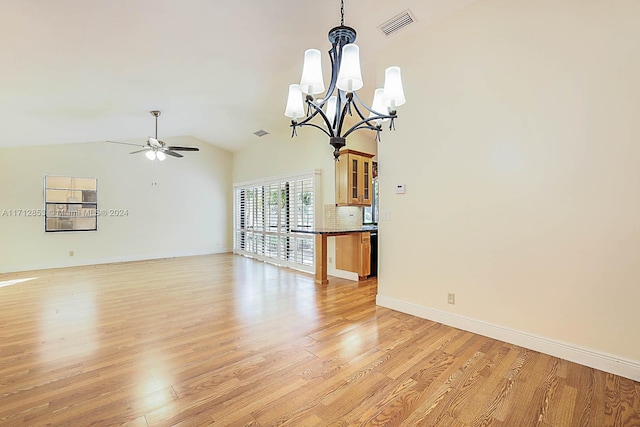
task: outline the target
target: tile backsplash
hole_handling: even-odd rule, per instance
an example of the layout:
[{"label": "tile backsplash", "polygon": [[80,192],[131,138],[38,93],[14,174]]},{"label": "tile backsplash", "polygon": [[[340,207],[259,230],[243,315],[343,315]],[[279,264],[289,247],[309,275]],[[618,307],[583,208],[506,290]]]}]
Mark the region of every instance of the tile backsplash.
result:
[{"label": "tile backsplash", "polygon": [[346,206],[324,205],[324,226],[328,229],[334,229],[357,228],[362,226],[362,208],[355,206]]}]

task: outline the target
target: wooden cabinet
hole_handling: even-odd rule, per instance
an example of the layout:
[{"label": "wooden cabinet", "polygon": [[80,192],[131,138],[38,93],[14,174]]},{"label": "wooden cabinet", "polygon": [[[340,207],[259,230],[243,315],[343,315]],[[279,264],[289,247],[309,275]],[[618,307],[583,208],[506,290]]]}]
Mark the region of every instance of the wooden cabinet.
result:
[{"label": "wooden cabinet", "polygon": [[372,161],[373,155],[352,150],[341,150],[339,161],[335,162],[336,196],[336,204],[340,206],[347,206],[351,205],[360,206],[371,206],[372,200],[372,177],[373,179]]},{"label": "wooden cabinet", "polygon": [[370,232],[359,232],[336,237],[336,268],[342,270],[356,272],[360,279],[364,279],[371,274],[371,264],[370,260],[371,254],[371,243]]}]

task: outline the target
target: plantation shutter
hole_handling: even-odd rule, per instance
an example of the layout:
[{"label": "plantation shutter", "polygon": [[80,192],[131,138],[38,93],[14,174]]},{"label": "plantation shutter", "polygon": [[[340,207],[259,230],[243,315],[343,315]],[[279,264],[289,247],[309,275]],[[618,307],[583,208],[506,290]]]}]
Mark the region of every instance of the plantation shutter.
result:
[{"label": "plantation shutter", "polygon": [[234,185],[234,252],[245,255],[312,272],[314,265],[314,241],[312,236],[291,233],[291,229],[300,228],[313,228],[315,224],[315,193],[316,171],[300,175],[265,179],[255,182]]}]

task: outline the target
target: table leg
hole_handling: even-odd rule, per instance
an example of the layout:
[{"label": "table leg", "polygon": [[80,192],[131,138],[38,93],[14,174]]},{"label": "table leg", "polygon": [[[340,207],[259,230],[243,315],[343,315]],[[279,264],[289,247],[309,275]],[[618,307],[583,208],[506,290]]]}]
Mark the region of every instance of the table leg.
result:
[{"label": "table leg", "polygon": [[315,283],[317,284],[324,285],[328,284],[327,271],[327,235],[323,234],[315,234],[315,252],[316,258],[315,260],[316,264]]}]

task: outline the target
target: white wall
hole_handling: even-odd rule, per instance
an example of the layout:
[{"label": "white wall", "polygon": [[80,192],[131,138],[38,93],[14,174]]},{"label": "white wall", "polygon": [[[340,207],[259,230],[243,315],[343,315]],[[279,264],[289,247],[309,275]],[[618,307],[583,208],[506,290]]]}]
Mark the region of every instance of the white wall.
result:
[{"label": "white wall", "polygon": [[[101,263],[117,261],[181,256],[229,251],[231,247],[232,154],[190,137],[166,139],[171,144],[196,145],[202,150],[197,153],[186,152],[183,159],[169,158],[163,162],[147,160],[143,154],[128,155],[135,148],[104,142],[0,149],[0,272]],[[122,217],[108,216],[99,218],[97,232],[45,233],[42,216],[2,216],[4,209],[43,209],[43,178],[45,174],[98,177],[98,206],[100,210],[125,209],[129,215]],[[69,257],[69,251],[74,251],[74,257]]]},{"label": "white wall", "polygon": [[[391,219],[380,223],[380,271],[378,300],[381,304],[497,335],[559,354],[561,348],[601,366],[640,379],[640,340],[638,336],[640,289],[640,70],[640,2],[633,0],[598,1],[556,0],[480,0],[437,25],[405,40],[402,48],[387,49],[378,56],[380,66],[392,63],[402,66],[408,103],[400,109],[403,124],[378,147],[381,209],[388,211]],[[394,184],[406,184],[406,195],[393,194]],[[448,292],[456,293],[456,305],[447,305]]]}]

